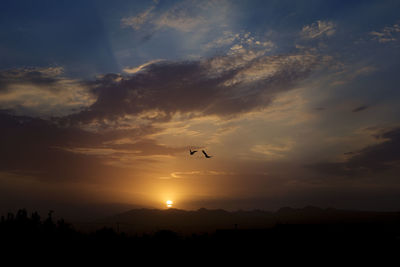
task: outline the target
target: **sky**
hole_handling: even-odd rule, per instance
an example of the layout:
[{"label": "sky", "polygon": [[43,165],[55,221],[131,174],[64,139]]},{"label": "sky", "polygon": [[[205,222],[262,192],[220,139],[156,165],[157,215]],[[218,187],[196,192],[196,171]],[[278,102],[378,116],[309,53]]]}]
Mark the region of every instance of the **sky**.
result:
[{"label": "sky", "polygon": [[[173,201],[173,208],[187,209],[210,208],[275,210],[283,206],[300,207],[309,205],[362,210],[400,210],[400,204],[400,75],[400,1],[231,1],[227,0],[147,1],[52,1],[4,0],[0,9],[0,209],[36,207],[73,209],[78,206],[127,204],[142,207],[164,208],[167,200]],[[213,158],[205,158],[200,151],[205,150]],[[188,154],[190,149],[199,151],[193,155]]]}]

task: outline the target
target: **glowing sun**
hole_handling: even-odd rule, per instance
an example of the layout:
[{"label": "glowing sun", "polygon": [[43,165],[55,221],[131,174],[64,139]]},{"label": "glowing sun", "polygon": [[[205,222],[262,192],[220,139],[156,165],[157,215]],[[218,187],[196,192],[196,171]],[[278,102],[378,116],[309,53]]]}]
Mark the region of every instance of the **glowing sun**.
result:
[{"label": "glowing sun", "polygon": [[172,207],[173,203],[173,201],[169,200],[167,200],[166,203],[167,207],[170,208]]}]

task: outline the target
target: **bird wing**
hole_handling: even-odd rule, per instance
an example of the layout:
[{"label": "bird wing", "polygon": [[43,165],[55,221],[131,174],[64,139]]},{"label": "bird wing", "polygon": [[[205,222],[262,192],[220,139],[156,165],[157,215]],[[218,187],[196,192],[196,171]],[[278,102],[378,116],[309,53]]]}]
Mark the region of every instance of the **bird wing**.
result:
[{"label": "bird wing", "polygon": [[207,153],[203,150],[202,149],[202,153],[207,157],[208,157]]}]

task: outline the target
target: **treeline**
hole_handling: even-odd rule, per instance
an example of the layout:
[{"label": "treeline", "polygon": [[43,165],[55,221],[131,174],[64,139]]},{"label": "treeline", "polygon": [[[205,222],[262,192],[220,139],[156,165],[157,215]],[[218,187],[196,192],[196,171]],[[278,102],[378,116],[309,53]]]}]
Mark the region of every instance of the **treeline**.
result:
[{"label": "treeline", "polygon": [[101,251],[109,253],[119,251],[142,252],[150,250],[154,251],[161,250],[165,251],[174,250],[178,247],[184,248],[189,243],[187,239],[197,240],[208,239],[209,235],[193,235],[189,237],[182,237],[179,234],[169,230],[160,230],[150,234],[132,235],[117,232],[115,228],[105,227],[92,232],[82,232],[75,229],[73,225],[67,222],[63,219],[55,220],[53,217],[53,211],[49,212],[46,218],[42,219],[38,212],[29,213],[24,208],[15,213],[9,213],[5,216],[1,216],[0,225],[0,238],[2,249],[6,248],[16,250],[35,250],[40,249],[48,251],[61,251],[72,250],[77,252],[82,251],[88,252]]},{"label": "treeline", "polygon": [[15,214],[10,212],[6,216],[2,215],[0,223],[0,235],[3,240],[22,240],[26,241],[50,238],[68,238],[68,239],[76,237],[78,234],[70,224],[61,219],[57,221],[53,221],[53,211],[49,211],[48,216],[45,220],[42,220],[40,215],[36,212],[34,212],[29,215],[26,209],[21,209]]},{"label": "treeline", "polygon": [[196,233],[184,236],[169,230],[160,230],[151,234],[131,235],[120,233],[112,228],[104,228],[88,233],[78,231],[70,224],[61,219],[56,221],[51,210],[43,220],[37,212],[29,214],[25,209],[21,209],[16,214],[10,213],[1,217],[0,228],[0,236],[1,244],[14,250],[29,250],[67,252],[74,251],[78,253],[137,253],[160,252],[169,253],[200,253],[206,250],[210,252],[220,250],[235,252],[247,250],[259,251],[266,251],[280,253],[284,251],[301,251],[306,250],[317,251],[340,250],[385,252],[396,251],[400,250],[400,225],[396,223],[391,225],[375,224],[329,224],[319,225],[305,224],[299,225],[279,224],[271,228],[261,229],[222,229],[210,234],[206,233],[202,234]]}]

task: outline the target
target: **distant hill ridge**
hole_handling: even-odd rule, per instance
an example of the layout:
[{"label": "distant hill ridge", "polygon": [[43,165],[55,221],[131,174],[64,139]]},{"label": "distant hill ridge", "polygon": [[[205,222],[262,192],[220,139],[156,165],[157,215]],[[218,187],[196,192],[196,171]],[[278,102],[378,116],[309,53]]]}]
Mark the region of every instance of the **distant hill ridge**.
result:
[{"label": "distant hill ridge", "polygon": [[135,209],[112,216],[97,221],[95,223],[115,226],[117,223],[119,230],[127,232],[152,232],[164,229],[172,230],[178,232],[209,232],[218,229],[231,229],[235,228],[244,229],[270,228],[278,224],[328,224],[351,223],[387,223],[400,222],[400,213],[396,212],[386,212],[364,211],[343,210],[331,208],[324,209],[312,206],[308,206],[303,208],[296,208],[284,207],[274,212],[259,210],[245,211],[241,210],[235,211],[228,211],[221,209],[209,209],[203,208],[196,210],[184,210],[171,208],[163,210],[157,209]]}]

